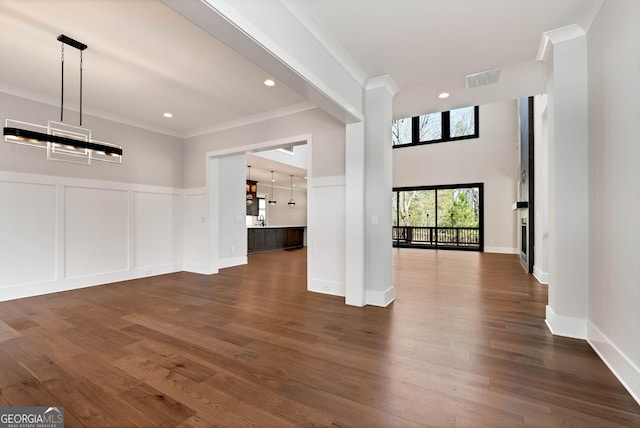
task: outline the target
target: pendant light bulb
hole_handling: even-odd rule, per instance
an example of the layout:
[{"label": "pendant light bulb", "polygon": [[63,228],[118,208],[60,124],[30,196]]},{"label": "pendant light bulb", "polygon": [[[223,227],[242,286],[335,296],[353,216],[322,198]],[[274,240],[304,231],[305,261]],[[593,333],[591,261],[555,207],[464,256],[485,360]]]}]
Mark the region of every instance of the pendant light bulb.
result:
[{"label": "pendant light bulb", "polygon": [[275,200],[274,193],[274,184],[273,184],[275,180],[274,179],[274,172],[272,169],[271,173],[272,177],[271,183],[272,182],[271,188],[272,187],[271,197],[268,202],[269,205],[274,205],[278,202]]},{"label": "pendant light bulb", "polygon": [[295,202],[293,198],[292,191],[292,186],[293,188],[292,181],[292,175],[290,175],[290,181],[291,179],[290,186],[290,199],[288,202],[289,207],[291,207],[295,206]]}]

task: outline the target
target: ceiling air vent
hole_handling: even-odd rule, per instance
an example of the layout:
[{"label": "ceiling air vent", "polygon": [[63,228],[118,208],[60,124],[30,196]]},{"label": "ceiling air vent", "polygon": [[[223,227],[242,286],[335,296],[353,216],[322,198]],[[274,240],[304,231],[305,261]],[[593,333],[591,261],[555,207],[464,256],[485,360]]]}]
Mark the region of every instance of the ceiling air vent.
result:
[{"label": "ceiling air vent", "polygon": [[498,82],[500,74],[500,69],[495,69],[487,71],[471,74],[465,76],[465,82],[466,88],[472,88],[486,85],[496,83]]}]

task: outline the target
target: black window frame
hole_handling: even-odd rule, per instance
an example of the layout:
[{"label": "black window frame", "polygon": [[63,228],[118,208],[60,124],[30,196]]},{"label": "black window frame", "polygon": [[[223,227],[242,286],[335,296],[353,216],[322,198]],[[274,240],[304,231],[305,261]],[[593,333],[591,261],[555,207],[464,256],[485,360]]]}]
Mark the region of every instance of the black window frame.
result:
[{"label": "black window frame", "polygon": [[[436,245],[425,245],[401,244],[399,240],[397,241],[392,240],[392,246],[396,247],[434,249],[471,251],[480,252],[484,252],[484,227],[485,223],[484,206],[484,182],[478,182],[476,183],[463,183],[443,185],[428,185],[418,186],[392,187],[392,194],[395,193],[398,199],[398,192],[401,192],[431,190],[436,192],[435,201],[436,207],[438,203],[437,194],[437,190],[447,190],[471,188],[478,188],[479,194],[479,216],[478,221],[479,239],[479,243],[478,247],[470,247],[450,246],[438,245],[436,240]],[[436,208],[435,227],[437,230],[438,226],[437,208]],[[395,223],[399,225],[399,219],[397,218]]]},{"label": "black window frame", "polygon": [[408,143],[392,144],[392,149],[407,147],[412,147],[422,145],[470,139],[479,138],[479,105],[474,106],[474,133],[469,135],[453,137],[450,136],[450,111],[446,111],[440,112],[441,116],[441,138],[432,140],[420,141],[419,136],[420,131],[419,126],[420,115],[411,117],[412,121],[412,142]]}]

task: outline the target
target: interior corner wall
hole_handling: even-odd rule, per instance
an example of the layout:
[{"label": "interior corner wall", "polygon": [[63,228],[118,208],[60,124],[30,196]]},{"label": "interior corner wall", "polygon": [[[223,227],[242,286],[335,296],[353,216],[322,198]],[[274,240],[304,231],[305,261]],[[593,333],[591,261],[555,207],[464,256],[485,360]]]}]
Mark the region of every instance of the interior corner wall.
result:
[{"label": "interior corner wall", "polygon": [[594,348],[640,404],[640,313],[638,309],[640,305],[640,248],[637,243],[640,236],[640,194],[637,190],[640,179],[638,134],[640,136],[640,103],[638,97],[640,93],[640,55],[640,2],[633,0],[606,1],[588,33],[589,118],[589,293],[587,338]]},{"label": "interior corner wall", "polygon": [[517,100],[508,101],[483,105],[479,106],[479,138],[393,149],[393,187],[402,187],[472,183],[484,183],[485,252],[493,252],[520,254],[517,245],[517,216],[511,205],[516,201],[517,183],[519,166],[518,147],[518,123]]}]

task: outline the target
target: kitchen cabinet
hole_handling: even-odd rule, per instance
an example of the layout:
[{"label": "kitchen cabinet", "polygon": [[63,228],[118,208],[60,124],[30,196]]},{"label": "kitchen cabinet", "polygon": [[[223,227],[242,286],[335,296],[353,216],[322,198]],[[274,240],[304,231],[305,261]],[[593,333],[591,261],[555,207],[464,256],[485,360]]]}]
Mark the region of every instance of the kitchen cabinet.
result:
[{"label": "kitchen cabinet", "polygon": [[248,241],[247,252],[250,253],[280,249],[302,248],[304,245],[304,226],[290,226],[276,227],[270,226],[268,227],[250,227],[247,231],[247,237]]},{"label": "kitchen cabinet", "polygon": [[246,211],[246,215],[254,216],[258,216],[259,209],[258,205],[257,190],[257,181],[247,180],[246,183],[246,196],[247,200]]}]

